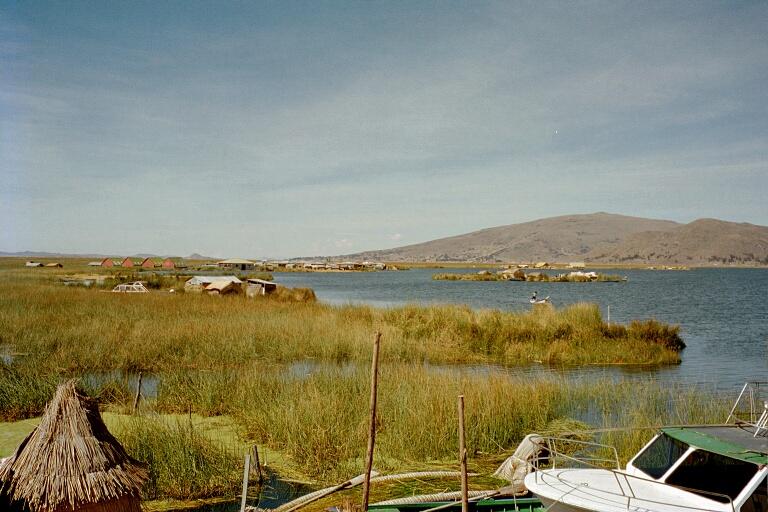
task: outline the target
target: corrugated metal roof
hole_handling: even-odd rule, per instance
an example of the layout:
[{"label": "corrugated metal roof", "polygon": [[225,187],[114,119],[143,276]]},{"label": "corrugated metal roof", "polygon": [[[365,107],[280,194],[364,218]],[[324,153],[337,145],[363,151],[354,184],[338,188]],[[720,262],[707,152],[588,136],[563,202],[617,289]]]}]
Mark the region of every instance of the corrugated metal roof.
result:
[{"label": "corrugated metal roof", "polygon": [[210,276],[194,276],[186,282],[186,284],[195,285],[205,285],[217,281],[233,282],[239,284],[243,282],[235,276],[222,276],[212,275]]},{"label": "corrugated metal roof", "polygon": [[277,283],[265,280],[253,278],[249,278],[248,280],[247,278],[247,282],[255,284],[270,285],[278,286],[277,285]]},{"label": "corrugated metal roof", "polygon": [[212,282],[205,286],[205,291],[222,291],[236,285],[236,283],[232,281],[226,280],[216,281]]},{"label": "corrugated metal roof", "polygon": [[243,259],[239,259],[235,258],[234,259],[230,259],[219,261],[218,264],[250,264],[254,266],[255,262]]}]

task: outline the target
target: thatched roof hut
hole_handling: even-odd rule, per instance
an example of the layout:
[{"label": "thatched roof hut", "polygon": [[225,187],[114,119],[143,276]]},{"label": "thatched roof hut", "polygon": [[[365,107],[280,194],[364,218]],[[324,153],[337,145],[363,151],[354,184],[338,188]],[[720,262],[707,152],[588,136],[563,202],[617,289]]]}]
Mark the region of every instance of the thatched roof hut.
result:
[{"label": "thatched roof hut", "polygon": [[107,429],[100,415],[97,402],[77,391],[74,380],[59,386],[52,401],[48,404],[40,423],[16,450],[15,454],[0,464],[0,494],[4,494],[22,510],[37,512],[140,512],[140,489],[149,477],[145,465],[131,458]]}]

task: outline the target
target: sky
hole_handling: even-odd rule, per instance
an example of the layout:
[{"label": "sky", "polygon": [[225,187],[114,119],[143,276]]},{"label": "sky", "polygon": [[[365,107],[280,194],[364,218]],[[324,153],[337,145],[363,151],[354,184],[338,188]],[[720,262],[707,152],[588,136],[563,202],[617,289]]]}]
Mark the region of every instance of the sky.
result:
[{"label": "sky", "polygon": [[454,1],[48,2],[0,1],[0,252],[31,250],[73,253],[187,255],[193,252],[224,257],[268,258],[342,254],[405,245],[490,227],[561,215],[602,211],[687,222],[704,216],[768,226],[768,2],[649,1],[639,2]]}]

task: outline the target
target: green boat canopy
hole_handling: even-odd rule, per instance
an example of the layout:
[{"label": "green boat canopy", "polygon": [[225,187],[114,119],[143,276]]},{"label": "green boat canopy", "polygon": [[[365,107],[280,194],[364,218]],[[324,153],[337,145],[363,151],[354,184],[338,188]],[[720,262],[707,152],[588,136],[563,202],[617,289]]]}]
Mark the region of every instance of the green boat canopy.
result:
[{"label": "green boat canopy", "polygon": [[755,464],[768,464],[768,438],[760,436],[754,438],[754,427],[748,427],[740,425],[728,425],[726,426],[675,427],[662,428],[661,431],[671,437],[692,446],[728,457]]}]

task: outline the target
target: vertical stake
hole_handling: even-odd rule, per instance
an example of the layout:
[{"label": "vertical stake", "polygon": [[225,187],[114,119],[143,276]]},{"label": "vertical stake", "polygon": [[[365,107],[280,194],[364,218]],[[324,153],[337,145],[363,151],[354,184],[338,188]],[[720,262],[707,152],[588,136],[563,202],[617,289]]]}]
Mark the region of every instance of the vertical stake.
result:
[{"label": "vertical stake", "polygon": [[374,337],[373,354],[371,372],[370,418],[370,425],[367,452],[362,504],[362,512],[367,512],[368,508],[370,484],[370,477],[372,469],[374,448],[375,444],[376,422],[377,389],[378,377],[378,364],[381,333],[377,331]]},{"label": "vertical stake", "polygon": [[136,392],[133,404],[133,413],[135,414],[137,411],[140,399],[141,394],[142,380],[142,372],[140,371],[138,375],[138,379],[137,383]]},{"label": "vertical stake", "polygon": [[260,485],[263,481],[262,469],[261,466],[259,453],[257,445],[254,445],[252,450],[253,454],[253,459],[255,463],[258,478],[258,482]]},{"label": "vertical stake", "polygon": [[610,305],[608,305],[607,308],[607,321],[609,328],[610,326],[611,321],[610,318]]},{"label": "vertical stake", "polygon": [[459,435],[459,458],[461,473],[461,488],[462,512],[468,512],[469,507],[468,498],[467,458],[467,452],[465,442],[464,408],[464,396],[460,395],[458,398]]},{"label": "vertical stake", "polygon": [[244,458],[244,468],[242,490],[242,495],[241,499],[240,512],[245,512],[246,503],[248,486],[249,481],[250,465],[250,455],[246,454]]}]

